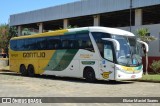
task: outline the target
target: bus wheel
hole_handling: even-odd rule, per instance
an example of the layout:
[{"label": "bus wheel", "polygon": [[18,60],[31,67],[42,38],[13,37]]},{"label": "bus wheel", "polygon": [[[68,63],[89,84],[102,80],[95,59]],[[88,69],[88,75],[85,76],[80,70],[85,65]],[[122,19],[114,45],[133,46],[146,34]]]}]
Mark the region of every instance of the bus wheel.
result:
[{"label": "bus wheel", "polygon": [[90,68],[85,68],[84,73],[85,74],[83,74],[85,79],[89,82],[94,82],[96,80],[95,75],[95,73],[93,69],[89,67]]},{"label": "bus wheel", "polygon": [[28,68],[28,74],[30,77],[34,77],[35,73],[34,72],[34,67],[31,65],[29,65]]},{"label": "bus wheel", "polygon": [[20,71],[21,75],[26,76],[27,76],[28,73],[27,72],[25,65],[21,65],[20,67]]}]

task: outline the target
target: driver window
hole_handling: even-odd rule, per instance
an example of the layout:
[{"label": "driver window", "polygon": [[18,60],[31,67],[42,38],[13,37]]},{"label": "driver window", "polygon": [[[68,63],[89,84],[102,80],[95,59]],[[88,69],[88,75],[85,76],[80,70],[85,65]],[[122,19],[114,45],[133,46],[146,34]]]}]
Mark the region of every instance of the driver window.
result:
[{"label": "driver window", "polygon": [[106,43],[104,46],[104,58],[108,60],[113,61],[113,56],[112,45],[110,43]]}]

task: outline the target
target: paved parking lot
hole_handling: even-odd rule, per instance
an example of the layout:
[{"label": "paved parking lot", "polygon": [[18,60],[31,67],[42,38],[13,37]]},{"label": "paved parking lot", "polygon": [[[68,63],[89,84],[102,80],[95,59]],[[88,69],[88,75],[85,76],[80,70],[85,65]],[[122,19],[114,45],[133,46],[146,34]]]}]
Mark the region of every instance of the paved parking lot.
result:
[{"label": "paved parking lot", "polygon": [[[152,83],[142,82],[126,81],[116,82],[116,83],[105,81],[98,81],[94,83],[87,83],[84,79],[66,78],[61,77],[45,76],[37,76],[33,78],[28,77],[24,77],[16,73],[8,72],[0,72],[0,96],[3,97],[54,97],[160,97],[160,83]],[[96,104],[101,106],[103,104]]]}]

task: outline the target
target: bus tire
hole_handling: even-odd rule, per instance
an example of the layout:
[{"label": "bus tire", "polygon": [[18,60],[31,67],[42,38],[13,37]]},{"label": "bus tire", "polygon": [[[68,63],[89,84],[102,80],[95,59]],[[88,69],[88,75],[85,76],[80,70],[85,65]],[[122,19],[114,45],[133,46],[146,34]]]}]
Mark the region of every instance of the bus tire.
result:
[{"label": "bus tire", "polygon": [[25,65],[22,64],[20,67],[20,72],[22,76],[27,76],[28,75]]},{"label": "bus tire", "polygon": [[94,68],[88,67],[86,67],[84,70],[84,71],[83,75],[87,82],[93,82],[97,79],[95,77],[95,73],[93,69]]},{"label": "bus tire", "polygon": [[35,72],[33,71],[35,71],[33,65],[29,65],[27,71],[28,69],[28,73],[29,77],[34,77],[35,76]]}]

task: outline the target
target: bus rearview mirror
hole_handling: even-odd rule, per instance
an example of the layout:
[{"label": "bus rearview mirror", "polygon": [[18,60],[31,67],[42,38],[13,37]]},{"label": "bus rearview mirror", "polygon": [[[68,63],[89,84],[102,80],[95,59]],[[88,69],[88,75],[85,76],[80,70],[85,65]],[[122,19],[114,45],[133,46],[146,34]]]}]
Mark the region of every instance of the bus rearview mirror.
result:
[{"label": "bus rearview mirror", "polygon": [[149,50],[149,47],[147,43],[143,41],[137,40],[137,41],[145,46],[146,52],[150,51]]}]

